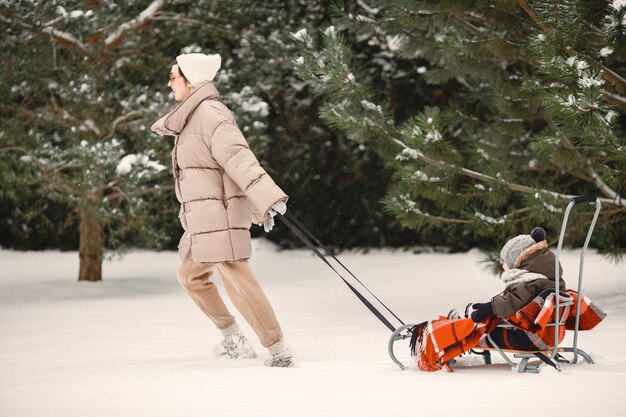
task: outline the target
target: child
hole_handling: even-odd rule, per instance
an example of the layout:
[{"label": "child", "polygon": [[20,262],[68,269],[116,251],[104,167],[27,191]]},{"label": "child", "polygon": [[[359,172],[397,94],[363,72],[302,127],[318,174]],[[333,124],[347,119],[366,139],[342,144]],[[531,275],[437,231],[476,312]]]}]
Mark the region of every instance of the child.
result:
[{"label": "child", "polygon": [[[500,253],[500,258],[504,271],[500,277],[506,286],[505,290],[492,298],[490,302],[482,303],[476,303],[472,305],[473,310],[469,315],[475,323],[482,322],[495,315],[501,318],[505,318],[515,313],[531,301],[544,290],[555,288],[555,254],[549,250],[544,229],[539,226],[532,230],[530,235],[519,235],[507,241]],[[565,291],[565,283],[562,277],[563,270],[559,265],[559,291]]]}]

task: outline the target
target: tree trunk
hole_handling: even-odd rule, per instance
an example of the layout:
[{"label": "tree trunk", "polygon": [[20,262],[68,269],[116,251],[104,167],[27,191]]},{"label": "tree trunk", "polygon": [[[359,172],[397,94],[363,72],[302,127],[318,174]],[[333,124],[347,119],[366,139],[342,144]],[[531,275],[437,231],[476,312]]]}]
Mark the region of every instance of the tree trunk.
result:
[{"label": "tree trunk", "polygon": [[80,213],[79,236],[79,256],[80,260],[79,273],[79,281],[102,281],[102,264],[104,240],[103,227],[97,212],[97,196],[90,196],[86,204],[79,209]]}]

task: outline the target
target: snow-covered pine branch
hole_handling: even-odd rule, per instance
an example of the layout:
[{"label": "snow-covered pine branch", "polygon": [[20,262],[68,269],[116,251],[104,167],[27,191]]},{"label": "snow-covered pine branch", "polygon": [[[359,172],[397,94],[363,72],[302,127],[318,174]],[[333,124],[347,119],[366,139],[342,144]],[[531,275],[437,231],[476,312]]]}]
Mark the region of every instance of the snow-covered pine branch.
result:
[{"label": "snow-covered pine branch", "polygon": [[391,204],[405,214],[416,215],[426,221],[445,224],[466,224],[471,222],[469,220],[456,218],[446,217],[434,215],[424,211],[417,207],[417,203],[410,198],[408,194],[401,194],[390,199]]},{"label": "snow-covered pine branch", "polygon": [[[76,49],[82,56],[88,56],[92,53],[88,46],[69,33],[54,28],[46,24],[41,31],[42,32],[49,35],[57,42],[65,46]],[[25,22],[16,16],[10,16],[10,19],[6,16],[0,15],[0,21],[12,26],[16,25],[26,30],[31,33],[37,33],[40,31],[33,27],[32,25]]]},{"label": "snow-covered pine branch", "polygon": [[[400,140],[391,136],[391,140],[403,148],[404,153],[412,155],[417,159],[437,168],[451,170],[459,173],[465,176],[487,182],[498,181],[512,191],[535,194],[535,193],[548,194],[558,199],[570,200],[577,196],[542,189],[538,189],[500,179],[489,175],[465,168],[456,166],[441,160],[437,160],[429,157],[422,152],[409,146]],[[614,198],[597,198],[604,204],[616,205],[620,207],[626,207],[626,200],[617,194],[608,187],[595,172],[590,173],[594,178],[599,188],[606,194],[608,188],[609,194]],[[598,184],[604,184],[603,188]]]},{"label": "snow-covered pine branch", "polygon": [[50,35],[59,43],[63,45],[71,47],[75,49],[84,56],[91,56],[91,51],[87,46],[72,35],[66,32],[62,31],[49,27],[44,27],[43,32]]},{"label": "snow-covered pine branch", "polygon": [[374,8],[368,5],[362,0],[357,0],[357,4],[362,8],[368,13],[373,15],[377,14],[380,10],[380,8]]},{"label": "snow-covered pine branch", "polygon": [[139,14],[136,18],[122,24],[114,31],[106,37],[105,44],[109,49],[113,49],[119,45],[123,40],[126,33],[130,31],[135,31],[146,25],[165,4],[167,0],[154,0],[148,7]]}]

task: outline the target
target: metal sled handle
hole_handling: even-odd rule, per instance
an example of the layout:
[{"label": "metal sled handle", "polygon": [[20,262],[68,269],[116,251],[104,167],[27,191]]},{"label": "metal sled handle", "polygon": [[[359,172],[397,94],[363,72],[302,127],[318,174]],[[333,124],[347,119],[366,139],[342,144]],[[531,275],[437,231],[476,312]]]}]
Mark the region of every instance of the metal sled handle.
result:
[{"label": "metal sled handle", "polygon": [[[571,362],[576,363],[578,359],[578,351],[577,346],[580,306],[582,295],[581,291],[584,262],[584,255],[590,241],[601,207],[601,202],[596,196],[578,196],[571,199],[566,209],[563,221],[558,244],[555,265],[555,294],[559,294],[559,262],[561,250],[567,225],[569,214],[574,205],[580,203],[594,203],[596,207],[592,221],[586,236],[585,242],[580,255],[579,276],[577,290],[578,294],[576,306],[576,313],[573,346],[574,359]],[[559,323],[558,319],[555,328],[555,344],[552,358],[556,357],[558,349],[558,339]],[[559,297],[557,296],[555,306],[558,317],[559,305]]]}]

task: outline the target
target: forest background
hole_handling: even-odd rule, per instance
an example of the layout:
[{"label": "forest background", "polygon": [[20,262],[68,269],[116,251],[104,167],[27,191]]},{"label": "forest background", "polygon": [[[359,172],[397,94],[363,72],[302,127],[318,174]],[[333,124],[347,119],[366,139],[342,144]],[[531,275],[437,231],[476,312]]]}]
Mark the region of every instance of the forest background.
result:
[{"label": "forest background", "polygon": [[[99,0],[65,1],[7,0],[0,2],[0,56],[5,68],[0,85],[0,246],[20,250],[62,249],[80,251],[80,280],[100,280],[103,255],[130,248],[174,249],[181,233],[170,171],[171,140],[149,132],[151,123],[175,105],[166,82],[171,60],[183,52],[219,53],[224,61],[215,82],[261,163],[290,197],[289,210],[332,248],[440,246],[458,252],[474,247],[495,250],[504,239],[542,224],[554,244],[567,202],[575,195],[597,195],[604,207],[591,245],[618,261],[626,250],[626,0],[596,1],[312,1],[117,1]],[[584,205],[573,214],[568,244],[580,245],[593,207]],[[279,226],[266,237],[286,248],[299,245],[289,231]],[[263,236],[262,228],[253,227],[253,236]]]}]

